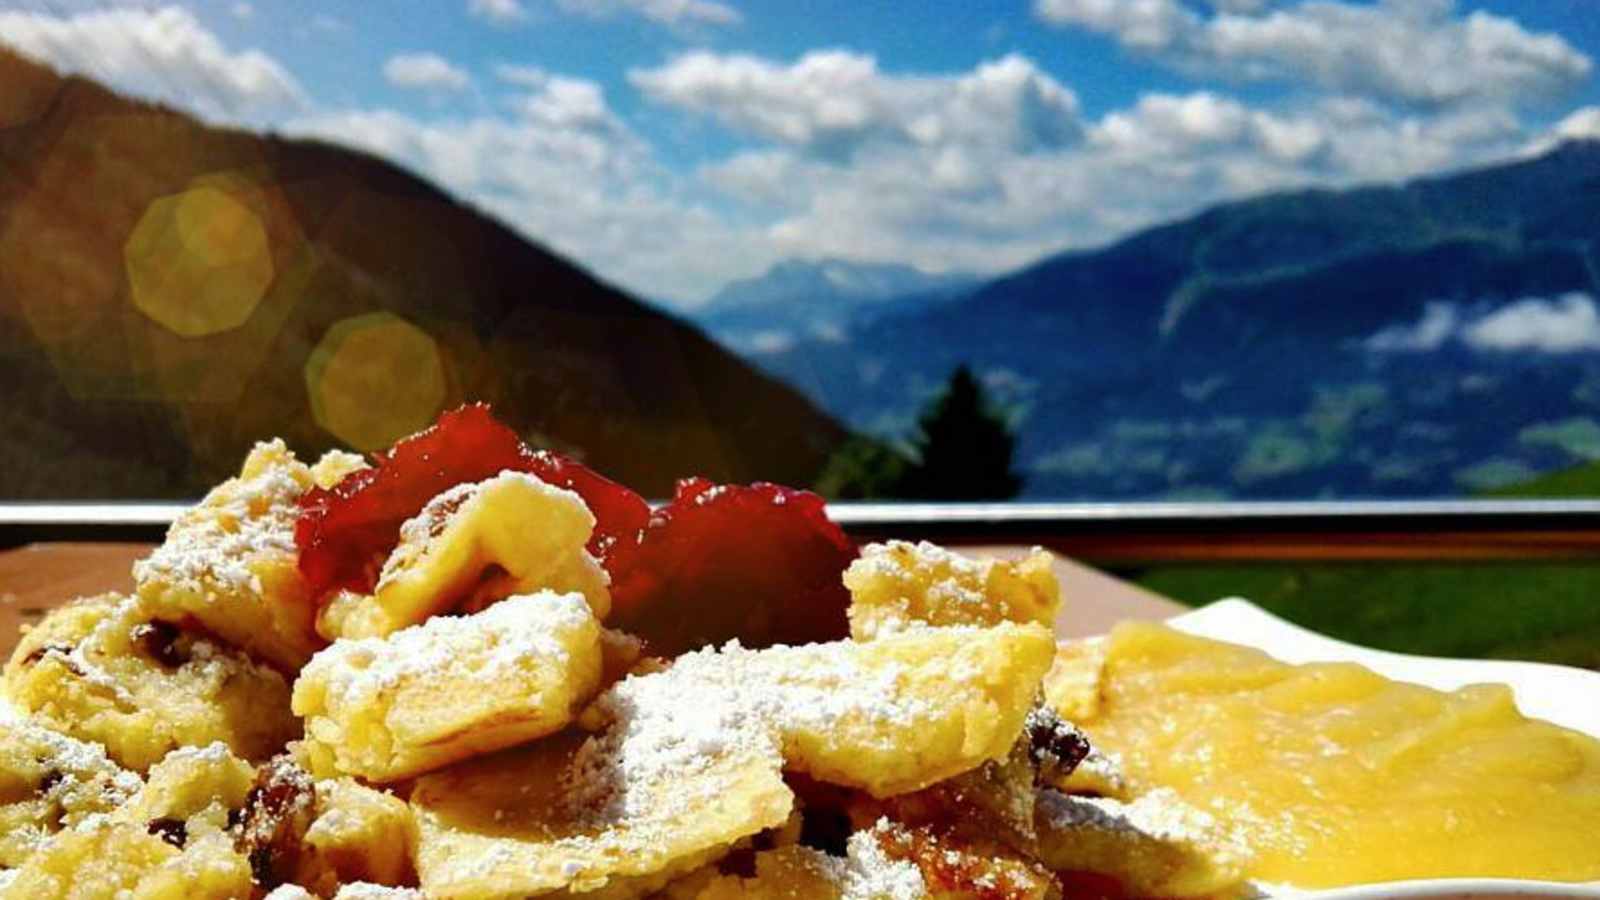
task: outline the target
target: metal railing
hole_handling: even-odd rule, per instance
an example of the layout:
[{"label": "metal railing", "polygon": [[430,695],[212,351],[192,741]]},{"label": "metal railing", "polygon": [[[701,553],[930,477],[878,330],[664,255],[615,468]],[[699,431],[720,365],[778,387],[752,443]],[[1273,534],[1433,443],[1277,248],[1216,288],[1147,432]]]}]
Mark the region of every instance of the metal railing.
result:
[{"label": "metal railing", "polygon": [[[860,539],[929,539],[955,543],[1038,543],[1090,561],[1113,563],[1232,559],[1497,559],[1600,558],[1600,500],[1495,500],[1224,502],[1184,503],[1149,502],[1087,503],[919,503],[843,502],[829,505],[831,516]],[[42,541],[157,541],[185,503],[0,502],[0,548]]]}]

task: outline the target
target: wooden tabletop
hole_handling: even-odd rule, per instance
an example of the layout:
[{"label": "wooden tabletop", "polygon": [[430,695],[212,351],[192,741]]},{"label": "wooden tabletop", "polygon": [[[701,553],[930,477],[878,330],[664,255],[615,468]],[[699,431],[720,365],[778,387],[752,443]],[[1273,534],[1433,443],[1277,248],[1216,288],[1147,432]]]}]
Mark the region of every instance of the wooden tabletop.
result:
[{"label": "wooden tabletop", "polygon": [[[50,543],[29,545],[0,553],[0,662],[9,657],[24,624],[36,621],[48,610],[76,597],[111,591],[125,591],[131,588],[131,564],[151,550],[150,545],[109,543]],[[1163,619],[1184,609],[1177,603],[1058,555],[1054,565],[1062,587],[1064,601],[1057,625],[1058,635],[1073,637],[1102,633],[1120,619]],[[1016,556],[1028,550],[1020,546],[961,547],[961,551],[977,555]]]}]

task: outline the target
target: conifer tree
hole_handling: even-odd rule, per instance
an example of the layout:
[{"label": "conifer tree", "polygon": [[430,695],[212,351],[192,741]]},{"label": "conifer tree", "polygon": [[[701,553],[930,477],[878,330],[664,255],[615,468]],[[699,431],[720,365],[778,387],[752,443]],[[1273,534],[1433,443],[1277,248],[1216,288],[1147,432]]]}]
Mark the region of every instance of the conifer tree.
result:
[{"label": "conifer tree", "polygon": [[921,415],[914,445],[918,459],[906,473],[900,495],[920,499],[972,500],[1013,498],[1021,489],[1021,480],[1012,467],[1015,438],[1001,414],[992,408],[979,382],[964,364],[955,370],[944,392]]}]

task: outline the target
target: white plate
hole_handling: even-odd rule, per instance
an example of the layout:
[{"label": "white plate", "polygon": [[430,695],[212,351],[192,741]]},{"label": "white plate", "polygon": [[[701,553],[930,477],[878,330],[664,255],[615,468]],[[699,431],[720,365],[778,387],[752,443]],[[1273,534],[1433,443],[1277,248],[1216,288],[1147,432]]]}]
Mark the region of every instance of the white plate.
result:
[{"label": "white plate", "polygon": [[[1191,634],[1257,647],[1286,662],[1355,662],[1389,678],[1421,684],[1445,691],[1469,684],[1495,682],[1509,685],[1522,712],[1600,738],[1600,673],[1536,663],[1445,659],[1406,655],[1369,649],[1325,637],[1283,620],[1240,598],[1222,600],[1173,618],[1167,624]],[[1264,896],[1333,900],[1494,900],[1498,898],[1600,898],[1600,881],[1591,885],[1494,879],[1433,879],[1319,891],[1263,890]]]}]

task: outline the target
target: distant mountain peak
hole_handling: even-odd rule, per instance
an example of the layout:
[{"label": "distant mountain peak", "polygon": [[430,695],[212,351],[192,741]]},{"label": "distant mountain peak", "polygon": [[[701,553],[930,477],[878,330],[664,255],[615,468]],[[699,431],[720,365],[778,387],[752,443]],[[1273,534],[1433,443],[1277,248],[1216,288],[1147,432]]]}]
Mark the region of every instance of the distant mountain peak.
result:
[{"label": "distant mountain peak", "polygon": [[715,294],[702,308],[707,312],[721,312],[739,309],[755,309],[777,304],[802,303],[834,311],[846,306],[853,308],[863,303],[922,293],[937,293],[959,289],[977,283],[979,276],[965,272],[931,273],[905,263],[857,261],[834,257],[787,258],[775,263],[762,275],[731,282]]}]

